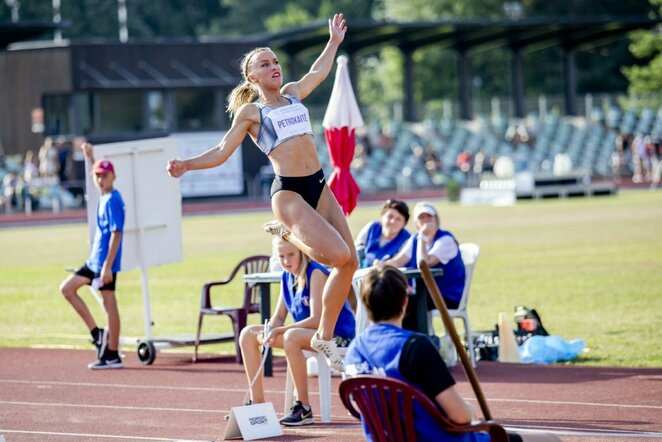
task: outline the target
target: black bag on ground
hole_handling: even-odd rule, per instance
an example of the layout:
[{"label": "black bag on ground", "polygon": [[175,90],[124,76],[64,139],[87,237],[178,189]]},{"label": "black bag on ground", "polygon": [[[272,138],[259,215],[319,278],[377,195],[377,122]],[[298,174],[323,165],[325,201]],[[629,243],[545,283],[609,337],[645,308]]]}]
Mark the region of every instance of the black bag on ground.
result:
[{"label": "black bag on ground", "polygon": [[514,319],[517,325],[515,332],[516,339],[518,344],[522,343],[530,337],[535,335],[548,336],[549,334],[543,325],[539,315],[535,309],[520,305],[515,307]]}]

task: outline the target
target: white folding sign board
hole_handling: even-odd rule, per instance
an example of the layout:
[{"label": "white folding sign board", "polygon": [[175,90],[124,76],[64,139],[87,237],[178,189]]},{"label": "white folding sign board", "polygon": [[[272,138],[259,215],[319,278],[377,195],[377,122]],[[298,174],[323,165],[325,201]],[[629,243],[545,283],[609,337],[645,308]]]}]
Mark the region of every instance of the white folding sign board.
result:
[{"label": "white folding sign board", "polygon": [[283,432],[276,416],[275,410],[271,402],[264,403],[235,407],[231,409],[229,418],[224,435],[224,440],[239,439],[252,440],[278,436],[282,436]]},{"label": "white folding sign board", "polygon": [[[95,159],[107,158],[113,163],[116,175],[114,186],[121,193],[126,209],[126,215],[123,236],[122,271],[182,261],[181,218],[181,198],[179,181],[170,177],[166,170],[167,161],[178,156],[179,143],[171,138],[160,138],[98,145],[94,147]],[[87,184],[88,204],[88,221],[90,228],[90,238],[93,239],[99,194],[88,172]]]},{"label": "white folding sign board", "polygon": [[[242,157],[242,146],[240,145],[223,165],[213,168],[188,172],[180,178],[182,197],[197,197],[231,195],[239,195],[243,193],[244,187]],[[178,133],[168,137],[176,140],[178,147],[178,158],[191,158],[203,153],[220,142],[226,132],[201,132],[197,133]]]},{"label": "white folding sign board", "polygon": [[[95,159],[106,158],[113,163],[116,176],[114,186],[121,194],[125,204],[126,214],[123,234],[121,271],[126,271],[140,267],[144,310],[145,337],[150,340],[152,336],[151,328],[152,324],[147,267],[155,265],[180,262],[182,258],[181,217],[181,198],[179,182],[168,175],[166,168],[168,160],[178,156],[178,142],[170,138],[160,138],[98,145],[94,147]],[[95,188],[90,171],[91,164],[86,164],[87,175],[86,184],[88,199],[88,223],[92,240],[96,226],[96,212],[100,193]]]}]

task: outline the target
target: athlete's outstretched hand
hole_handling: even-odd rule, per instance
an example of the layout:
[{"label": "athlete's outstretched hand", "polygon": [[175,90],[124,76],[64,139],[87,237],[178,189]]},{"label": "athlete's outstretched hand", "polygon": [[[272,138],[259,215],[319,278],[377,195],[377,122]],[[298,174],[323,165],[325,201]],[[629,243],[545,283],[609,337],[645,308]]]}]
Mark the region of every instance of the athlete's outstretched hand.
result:
[{"label": "athlete's outstretched hand", "polygon": [[347,29],[346,21],[342,13],[338,13],[333,16],[333,18],[329,20],[329,26],[330,40],[336,44],[340,44],[344,39]]},{"label": "athlete's outstretched hand", "polygon": [[187,170],[183,161],[179,160],[169,160],[167,166],[167,170],[170,176],[174,178],[178,178],[182,176]]}]

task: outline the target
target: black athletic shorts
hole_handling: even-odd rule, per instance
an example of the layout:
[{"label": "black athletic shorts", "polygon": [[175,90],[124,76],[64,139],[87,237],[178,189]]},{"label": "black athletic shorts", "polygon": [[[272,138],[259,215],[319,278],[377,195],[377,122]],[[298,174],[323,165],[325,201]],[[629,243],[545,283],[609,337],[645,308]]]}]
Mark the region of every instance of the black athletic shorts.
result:
[{"label": "black athletic shorts", "polygon": [[298,177],[285,177],[276,175],[271,186],[271,197],[279,191],[284,190],[292,191],[298,193],[312,208],[316,209],[323,190],[326,183],[323,170],[321,169],[313,175]]},{"label": "black athletic shorts", "polygon": [[[92,280],[100,276],[100,273],[94,273],[85,263],[80,268],[76,270],[75,274],[89,279],[88,285],[91,285]],[[101,291],[102,290],[115,291],[115,286],[117,277],[117,273],[113,271],[112,275],[112,279],[111,283],[105,284],[97,290]]]}]

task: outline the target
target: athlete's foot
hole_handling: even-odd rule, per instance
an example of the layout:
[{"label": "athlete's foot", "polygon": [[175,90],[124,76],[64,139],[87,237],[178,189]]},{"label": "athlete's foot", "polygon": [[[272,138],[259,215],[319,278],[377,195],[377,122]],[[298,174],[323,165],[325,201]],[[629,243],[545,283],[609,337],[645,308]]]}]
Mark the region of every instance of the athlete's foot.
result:
[{"label": "athlete's foot", "polygon": [[264,224],[263,227],[266,232],[272,235],[277,236],[281,238],[286,240],[290,233],[288,229],[278,220],[273,220]]},{"label": "athlete's foot", "polygon": [[313,349],[324,356],[329,366],[330,367],[340,372],[344,372],[344,361],[337,351],[337,346],[335,340],[322,340],[316,332],[311,339],[310,344]]}]

